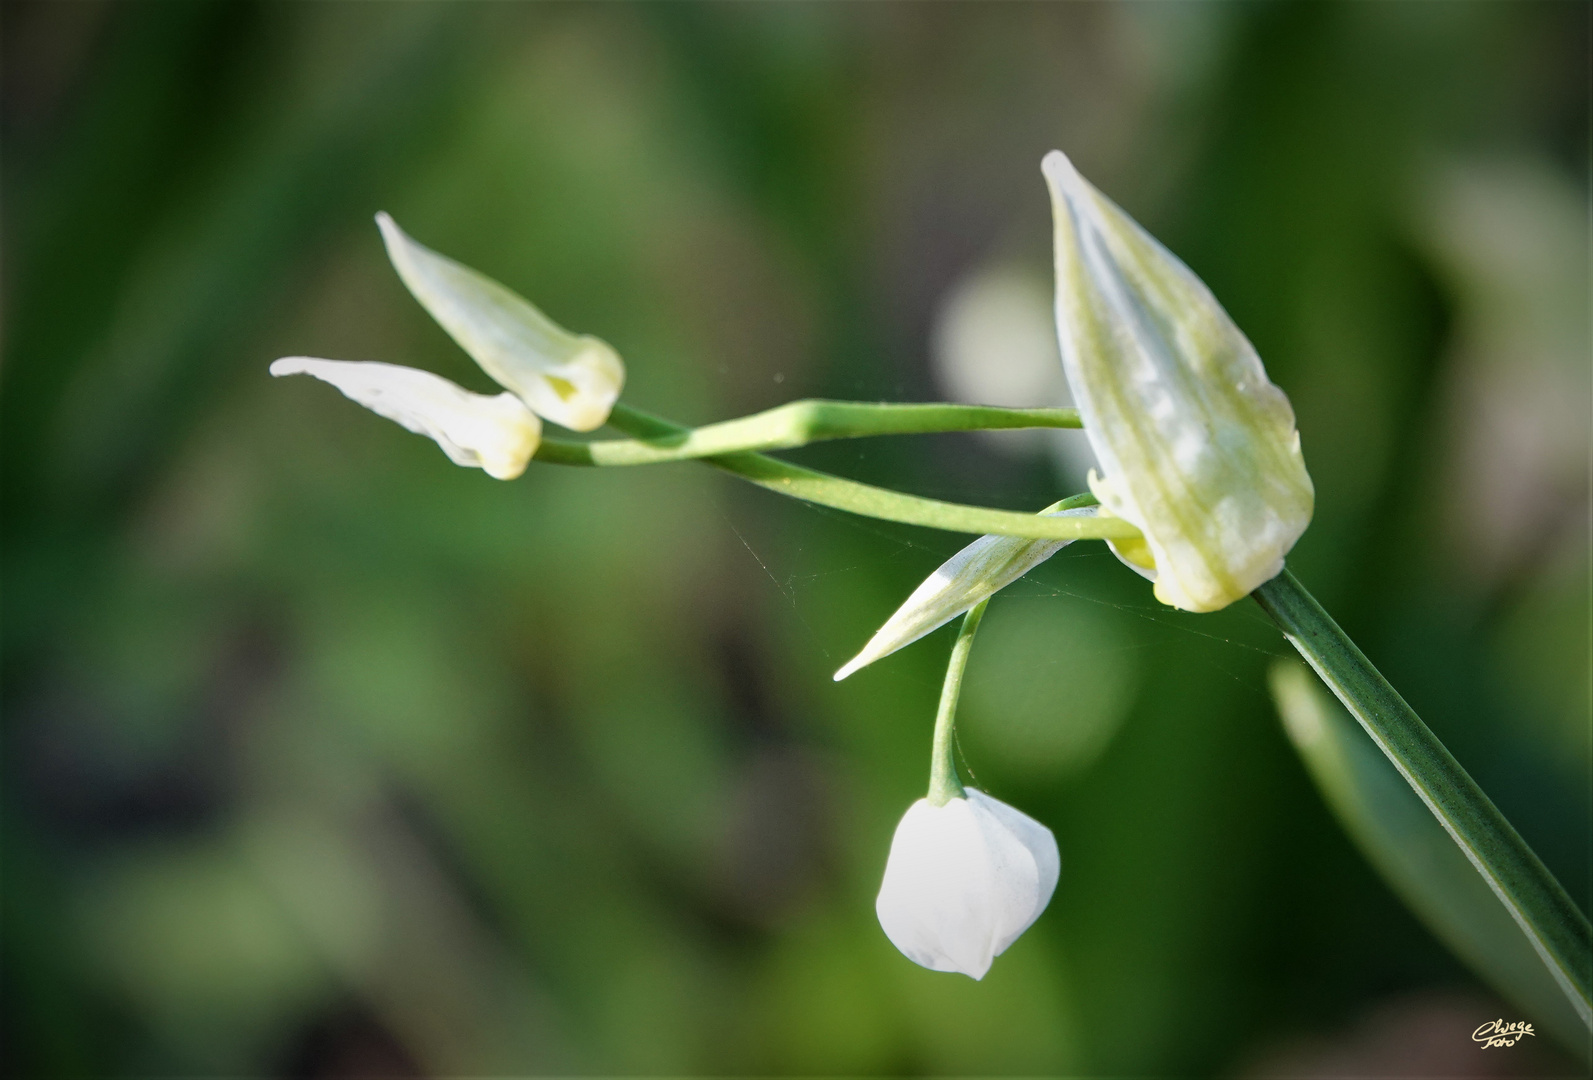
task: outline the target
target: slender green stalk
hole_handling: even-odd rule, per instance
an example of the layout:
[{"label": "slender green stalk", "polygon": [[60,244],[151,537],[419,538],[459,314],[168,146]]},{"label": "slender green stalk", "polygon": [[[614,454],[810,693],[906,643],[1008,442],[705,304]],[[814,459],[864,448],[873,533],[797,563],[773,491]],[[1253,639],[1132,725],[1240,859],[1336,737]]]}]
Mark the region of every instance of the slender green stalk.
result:
[{"label": "slender green stalk", "polygon": [[539,460],[607,466],[627,466],[690,460],[740,452],[790,449],[825,440],[885,435],[1030,428],[1080,428],[1082,424],[1076,409],[1012,409],[970,405],[866,403],[812,399],[797,401],[750,416],[667,434],[624,440],[610,440],[579,443],[546,439],[536,456]]},{"label": "slender green stalk", "polygon": [[1287,569],[1252,594],[1331,690],[1351,712],[1471,862],[1516,921],[1585,1024],[1593,1029],[1593,928],[1557,880],[1473,780],[1411,708]]},{"label": "slender green stalk", "polygon": [[[913,496],[844,479],[756,453],[742,452],[702,458],[709,464],[784,495],[880,519],[965,533],[1006,535],[1035,539],[1113,539],[1139,537],[1139,531],[1123,519],[1102,517],[1050,517],[957,504]],[[687,437],[693,430],[622,404],[614,405],[609,424],[643,441]],[[594,461],[558,456],[568,447],[580,445],[564,443],[546,458],[539,449],[538,459],[564,464],[591,465]]]},{"label": "slender green stalk", "polygon": [[988,597],[970,609],[964,617],[950,657],[937,712],[933,737],[930,786],[927,797],[932,806],[942,806],[951,799],[966,796],[957,773],[953,756],[956,711],[963,678],[975,634],[988,603]]}]

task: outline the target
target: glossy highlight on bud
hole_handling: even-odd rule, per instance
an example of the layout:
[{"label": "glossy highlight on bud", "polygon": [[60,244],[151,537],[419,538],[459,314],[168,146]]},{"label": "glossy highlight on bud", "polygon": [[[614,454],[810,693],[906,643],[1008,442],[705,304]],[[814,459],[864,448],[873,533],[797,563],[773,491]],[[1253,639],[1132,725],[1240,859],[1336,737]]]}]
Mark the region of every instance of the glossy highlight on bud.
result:
[{"label": "glossy highlight on bud", "polygon": [[1285,556],[1311,520],[1314,492],[1304,464],[1292,409],[1284,393],[1270,382],[1254,348],[1194,273],[1082,177],[1060,151],[1050,152],[1041,163],[1052,196],[1055,230],[1057,324],[1064,370],[1103,475],[1090,478],[1105,513],[1130,521],[1144,533],[1144,545],[1113,546],[1123,560],[1155,581],[1155,594],[1164,603],[1193,612],[1219,610],[1280,573]]}]

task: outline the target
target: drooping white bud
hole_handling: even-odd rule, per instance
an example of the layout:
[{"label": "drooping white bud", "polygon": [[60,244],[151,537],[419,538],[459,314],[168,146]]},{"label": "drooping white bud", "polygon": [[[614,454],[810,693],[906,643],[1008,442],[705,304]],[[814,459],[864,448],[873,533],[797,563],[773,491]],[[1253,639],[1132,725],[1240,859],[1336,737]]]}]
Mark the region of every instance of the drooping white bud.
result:
[{"label": "drooping white bud", "polygon": [[995,957],[1004,952],[1045,910],[1060,877],[1060,854],[1052,831],[1023,813],[975,789],[965,789],[965,797],[953,797],[939,807],[922,798],[911,806],[896,829],[875,908],[888,939],[909,959],[931,970],[959,972],[981,980]]},{"label": "drooping white bud", "polygon": [[574,431],[590,431],[604,425],[625,381],[625,367],[613,348],[593,336],[572,334],[556,324],[522,297],[495,281],[414,241],[384,212],[376,215],[391,261],[408,289],[433,317],[494,380],[517,395],[539,415]]},{"label": "drooping white bud", "polygon": [[444,378],[422,370],[377,362],[353,362],[287,356],[269,366],[272,376],[309,374],[338,388],[347,397],[417,433],[433,438],[453,462],[465,466],[480,467],[496,479],[507,480],[520,476],[540,443],[541,421],[516,395],[507,392],[494,396],[472,393]]},{"label": "drooping white bud", "polygon": [[1194,273],[1081,176],[1060,151],[1052,151],[1041,164],[1052,195],[1055,230],[1057,323],[1064,370],[1103,475],[1090,482],[1105,511],[1130,521],[1144,533],[1144,543],[1112,545],[1122,559],[1153,578],[1158,599],[1191,612],[1219,610],[1275,576],[1312,516],[1314,492],[1302,458],[1293,412],[1284,393],[1270,382],[1253,347]]},{"label": "drooping white bud", "polygon": [[[1015,581],[1069,544],[1070,540],[1038,540],[987,534],[965,547],[931,574],[884,624],[857,655],[834,674],[835,682],[911,643],[971,609],[976,604]],[[1095,517],[1096,506],[1057,511],[1047,516]]]}]

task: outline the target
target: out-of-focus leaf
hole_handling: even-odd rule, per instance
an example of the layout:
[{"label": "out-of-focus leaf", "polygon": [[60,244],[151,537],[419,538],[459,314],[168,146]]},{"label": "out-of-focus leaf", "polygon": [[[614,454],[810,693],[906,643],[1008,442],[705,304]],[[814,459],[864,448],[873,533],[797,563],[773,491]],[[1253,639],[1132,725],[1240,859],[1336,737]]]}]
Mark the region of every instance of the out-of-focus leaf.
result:
[{"label": "out-of-focus leaf", "polygon": [[1305,666],[1282,659],[1271,668],[1269,683],[1286,731],[1328,803],[1358,847],[1401,899],[1445,945],[1503,996],[1526,1012],[1526,1019],[1586,1058],[1589,1035],[1558,985],[1502,903],[1393,766]]}]

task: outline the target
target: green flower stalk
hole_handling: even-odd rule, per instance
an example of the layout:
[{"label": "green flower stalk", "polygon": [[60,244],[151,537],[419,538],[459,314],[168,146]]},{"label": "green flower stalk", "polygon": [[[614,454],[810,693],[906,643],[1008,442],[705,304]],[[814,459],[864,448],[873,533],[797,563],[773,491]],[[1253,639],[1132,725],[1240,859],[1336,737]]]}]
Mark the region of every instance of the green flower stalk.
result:
[{"label": "green flower stalk", "polygon": [[1045,910],[1059,881],[1061,865],[1059,847],[1050,829],[1012,806],[961,783],[951,757],[957,702],[972,643],[986,605],[981,600],[967,612],[951,655],[935,724],[929,792],[907,809],[894,834],[875,910],[886,936],[910,960],[931,970],[962,973],[981,980],[992,964]]},{"label": "green flower stalk", "polygon": [[1091,486],[1106,512],[1138,526],[1144,541],[1113,542],[1113,549],[1126,563],[1154,581],[1157,599],[1174,607],[1197,612],[1220,610],[1280,573],[1285,556],[1311,520],[1314,492],[1304,464],[1292,409],[1283,392],[1270,382],[1254,348],[1205,286],[1185,265],[1082,177],[1062,152],[1053,150],[1041,163],[1052,197],[1055,226],[1056,309],[1063,368],[1104,476],[1091,475]]}]

